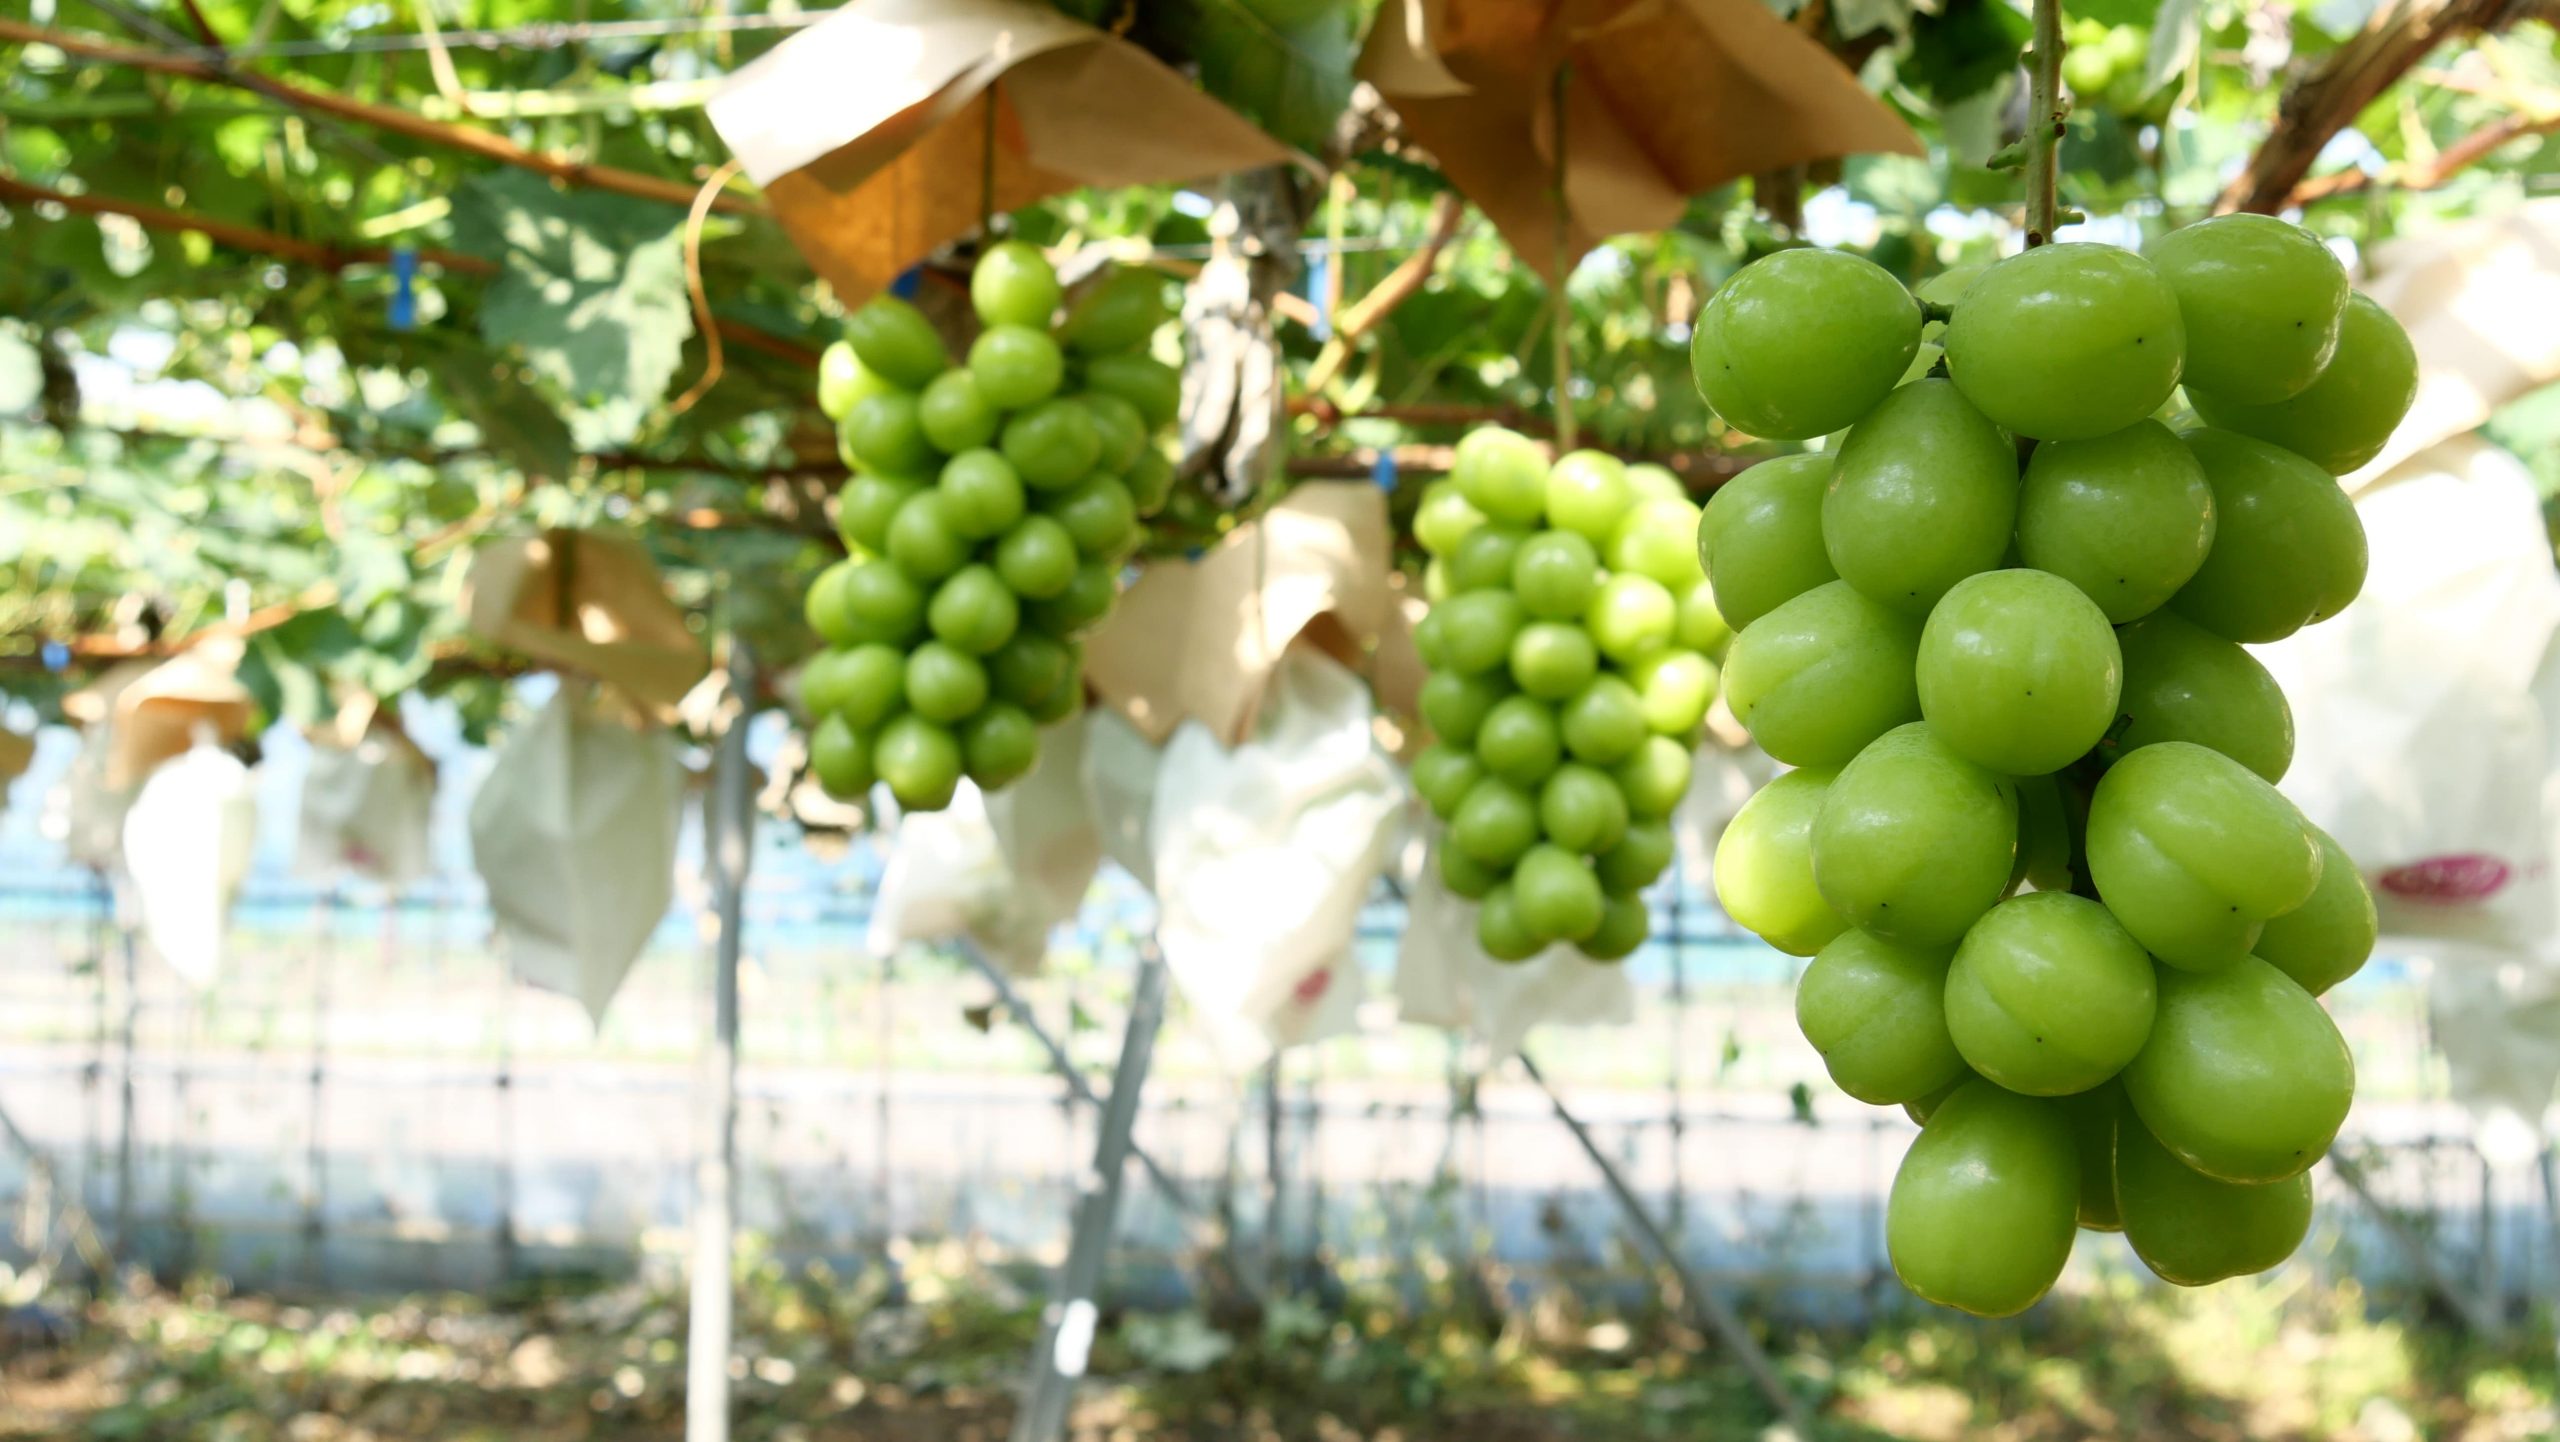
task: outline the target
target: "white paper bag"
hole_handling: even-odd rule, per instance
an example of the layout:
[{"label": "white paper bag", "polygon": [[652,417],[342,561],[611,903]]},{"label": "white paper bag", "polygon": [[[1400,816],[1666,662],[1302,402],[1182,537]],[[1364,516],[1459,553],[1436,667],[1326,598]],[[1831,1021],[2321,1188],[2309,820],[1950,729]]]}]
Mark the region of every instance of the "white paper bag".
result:
[{"label": "white paper bag", "polygon": [[1402,862],[1407,918],[1397,957],[1394,987],[1401,1018],[1408,1023],[1446,1028],[1478,1040],[1488,1048],[1487,1065],[1499,1063],[1520,1050],[1532,1028],[1541,1024],[1572,1026],[1629,1024],[1634,1018],[1633,991],[1624,963],[1595,962],[1567,944],[1550,947],[1518,964],[1492,960],[1477,943],[1475,905],[1451,893],[1440,880],[1430,841],[1418,835],[1407,844]]},{"label": "white paper bag", "polygon": [[342,870],[364,880],[396,887],[425,876],[430,867],[430,833],[435,784],[433,767],[415,747],[375,731],[349,747],[324,737],[314,738],[301,792],[296,870],[306,877],[333,878]]},{"label": "white paper bag", "polygon": [[2436,446],[2365,490],[2358,503],[2372,555],[2364,591],[2342,615],[2257,651],[2287,693],[2296,718],[2297,752],[2282,787],[2313,822],[2329,832],[2372,882],[2385,934],[2420,942],[2431,955],[2466,949],[2502,958],[2548,946],[2555,914],[2550,858],[2554,812],[2545,806],[2543,777],[2551,770],[2546,716],[2533,691],[2560,620],[2560,586],[2530,475],[2513,456],[2467,436]]},{"label": "white paper bag", "polygon": [[1035,973],[1045,959],[1052,930],[1074,918],[1101,860],[1102,846],[1093,826],[1082,783],[1083,722],[1071,721],[1043,732],[1040,758],[1031,773],[991,797],[964,780],[945,810],[901,816],[868,925],[867,944],[875,952],[888,952],[905,943],[968,939],[1002,968],[1018,976]]},{"label": "white paper bag", "polygon": [[1116,711],[1097,708],[1087,712],[1081,766],[1085,795],[1103,853],[1150,891],[1154,889],[1153,812],[1162,751]]},{"label": "white paper bag", "polygon": [[521,981],[576,998],[599,1026],[610,999],[670,908],[682,789],[681,769],[665,732],[598,713],[588,687],[565,680],[558,694],[526,725],[506,739],[472,803],[469,820],[474,864],[486,883],[500,949]]},{"label": "white paper bag", "polygon": [[1165,746],[1150,822],[1161,949],[1174,979],[1228,1061],[1240,1069],[1256,1064],[1275,1050],[1352,1030],[1364,984],[1352,950],[1358,915],[1377,880],[1408,804],[1407,782],[1374,741],[1371,693],[1355,674],[1310,648],[1297,647],[1282,657],[1251,737],[1229,750],[1198,722],[1184,722]]},{"label": "white paper bag", "polygon": [[144,936],[174,971],[199,991],[210,986],[221,968],[229,910],[253,860],[257,816],[255,795],[247,766],[204,736],[185,753],[161,765],[143,782],[123,820],[123,853]]},{"label": "white paper bag", "polygon": [[110,725],[101,721],[83,728],[79,747],[48,807],[47,834],[59,836],[71,861],[98,871],[111,871],[122,865],[124,819],[134,800],[134,792],[109,786],[106,779],[111,743]]}]

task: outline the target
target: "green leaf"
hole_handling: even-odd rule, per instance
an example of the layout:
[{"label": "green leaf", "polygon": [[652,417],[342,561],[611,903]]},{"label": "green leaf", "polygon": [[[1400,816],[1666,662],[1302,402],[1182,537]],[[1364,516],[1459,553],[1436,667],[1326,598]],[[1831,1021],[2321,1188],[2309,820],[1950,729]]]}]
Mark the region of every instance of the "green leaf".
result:
[{"label": "green leaf", "polygon": [[2151,35],[2141,82],[2142,92],[2150,94],[2181,76],[2196,59],[2202,39],[2202,0],[2163,0]]},{"label": "green leaf", "polygon": [[458,350],[436,358],[431,367],[439,389],[458,412],[479,430],[484,445],[531,474],[557,479],[569,475],[578,451],[569,429],[548,401],[529,388],[496,379],[485,355]]},{"label": "green leaf", "polygon": [[32,412],[42,395],[44,378],[41,359],[34,346],[14,335],[0,331],[0,415],[12,416]]},{"label": "green leaf", "polygon": [[1936,15],[1915,15],[1910,53],[1902,65],[1903,78],[1943,108],[1955,102],[1978,96],[2013,72],[2032,31],[2029,18],[2001,0],[1949,0]]},{"label": "green leaf", "polygon": [[459,247],[498,261],[503,270],[480,307],[482,336],[495,346],[516,345],[530,367],[578,406],[610,412],[626,441],[649,406],[664,395],[692,330],[691,306],[682,274],[681,215],[665,205],[595,192],[561,192],[532,174],[511,171],[470,181],[455,207],[454,232]]},{"label": "green leaf", "polygon": [[1178,28],[1208,91],[1286,143],[1311,153],[1321,153],[1350,96],[1359,46],[1361,17],[1357,6],[1336,3],[1286,29],[1271,23],[1239,0],[1206,0],[1176,11],[1169,23]]}]

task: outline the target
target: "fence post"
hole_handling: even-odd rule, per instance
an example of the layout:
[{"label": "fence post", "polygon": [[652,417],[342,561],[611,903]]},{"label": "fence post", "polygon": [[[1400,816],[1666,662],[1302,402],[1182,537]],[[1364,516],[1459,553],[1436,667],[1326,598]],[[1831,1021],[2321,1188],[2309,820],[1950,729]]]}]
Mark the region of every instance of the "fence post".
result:
[{"label": "fence post", "polygon": [[730,1362],[733,1350],[735,1179],[739,1013],[738,981],[744,896],[754,821],[746,752],[753,675],[746,650],[733,636],[729,644],[729,691],[714,759],[714,777],[704,811],[704,858],[717,919],[713,1037],[705,1050],[700,1098],[703,1122],[693,1185],[694,1216],[687,1365],[686,1442],[728,1442],[730,1419]]}]

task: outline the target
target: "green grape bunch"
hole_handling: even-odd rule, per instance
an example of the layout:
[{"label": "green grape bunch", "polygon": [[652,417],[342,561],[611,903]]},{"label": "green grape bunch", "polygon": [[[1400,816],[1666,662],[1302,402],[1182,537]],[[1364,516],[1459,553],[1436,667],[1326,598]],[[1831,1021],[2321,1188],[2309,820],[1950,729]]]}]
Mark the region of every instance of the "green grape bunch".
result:
[{"label": "green grape bunch", "polygon": [[1491,426],[1471,432],[1458,446],[1449,476],[1422,495],[1413,530],[1431,559],[1423,576],[1430,607],[1415,636],[1428,671],[1419,706],[1433,740],[1413,761],[1415,788],[1436,819],[1435,862],[1445,885],[1477,906],[1478,942],[1493,959],[1515,963],[1568,942],[1593,961],[1620,961],[1645,942],[1650,918],[1639,894],[1667,868],[1674,851],[1669,818],[1689,785],[1693,746],[1719,686],[1718,661],[1732,635],[1707,588],[1695,541],[1701,513],[1671,472],[1580,449],[1550,462],[1537,442]]},{"label": "green grape bunch", "polygon": [[1811,958],[1797,990],[1798,1024],[1844,1092],[1922,1122],[1887,1200],[1888,1253],[1905,1284],[1930,1301],[1991,1317],[2019,1313],[2053,1286],[2081,1228],[2118,1231],[2161,1278],[2192,1286],[2273,1267],[2295,1251],[2312,1217],[2309,1177],[2350,1110],[2353,1060],[2318,996],[2362,967],[2376,940],[2376,907],[2354,865],[2277,790],[2295,746],[2286,697],[2247,649],[2335,616],[2363,585],[2367,538],[2338,477],[2375,459],[2412,403],[2417,367],[2408,337],[2309,233],[2273,218],[2235,214],[2169,233],[2144,255],[2093,243],[2035,247],[1964,279],[1929,341],[1930,313],[1879,266],[1841,253],[1789,250],[1747,266],[1710,300],[1694,338],[1693,373],[1708,402],[1738,431],[1835,445],[1754,465],[1713,495],[1698,532],[1708,591],[1735,633],[1721,673],[1728,706],[1765,751],[1791,768],[1747,803],[1719,841],[1713,881],[1728,913],[1782,951]]},{"label": "green grape bunch", "polygon": [[835,422],[850,478],[838,498],[837,527],[849,555],[820,574],[805,595],[805,617],[824,645],[801,674],[813,770],[828,792],[849,800],[884,782],[903,809],[928,812],[948,806],[963,775],[990,792],[1021,778],[1037,760],[1040,728],[1076,714],[1085,699],[1079,638],[1111,610],[1123,566],[1174,482],[1164,439],[1178,409],[1179,373],[1146,352],[1168,315],[1160,279],[1140,270],[1110,270],[1066,304],[1056,272],[1036,247],[1013,240],[990,246],[973,269],[969,293],[982,329],[957,366],[930,322],[911,304],[886,294],[859,307],[820,363],[819,404]]}]

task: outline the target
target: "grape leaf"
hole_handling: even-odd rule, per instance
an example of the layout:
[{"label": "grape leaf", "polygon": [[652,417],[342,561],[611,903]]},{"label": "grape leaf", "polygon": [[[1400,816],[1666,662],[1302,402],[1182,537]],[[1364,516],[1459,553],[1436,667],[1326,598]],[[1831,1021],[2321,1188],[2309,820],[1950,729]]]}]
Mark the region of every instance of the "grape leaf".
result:
[{"label": "grape leaf", "polygon": [[1239,0],[1204,0],[1199,5],[1170,8],[1162,21],[1197,64],[1203,88],[1284,142],[1311,153],[1321,153],[1350,96],[1361,31],[1360,8],[1337,2],[1282,29]]},{"label": "grape leaf", "polygon": [[576,407],[611,414],[610,441],[629,438],[649,404],[664,396],[694,323],[681,265],[681,215],[668,206],[590,191],[560,192],[539,176],[510,171],[470,181],[454,213],[454,235],[461,248],[497,261],[503,269],[480,307],[482,336],[494,346],[516,346],[532,370],[554,386]]},{"label": "grape leaf", "polygon": [[1901,72],[1914,87],[1941,107],[1978,95],[2014,71],[2032,30],[2028,18],[2000,0],[1950,0],[1936,15],[1914,15],[1911,48]]},{"label": "grape leaf", "polygon": [[2148,95],[2180,77],[2196,59],[2202,39],[2202,8],[2200,0],[2163,0],[2151,36],[2141,80],[2142,91]]}]

